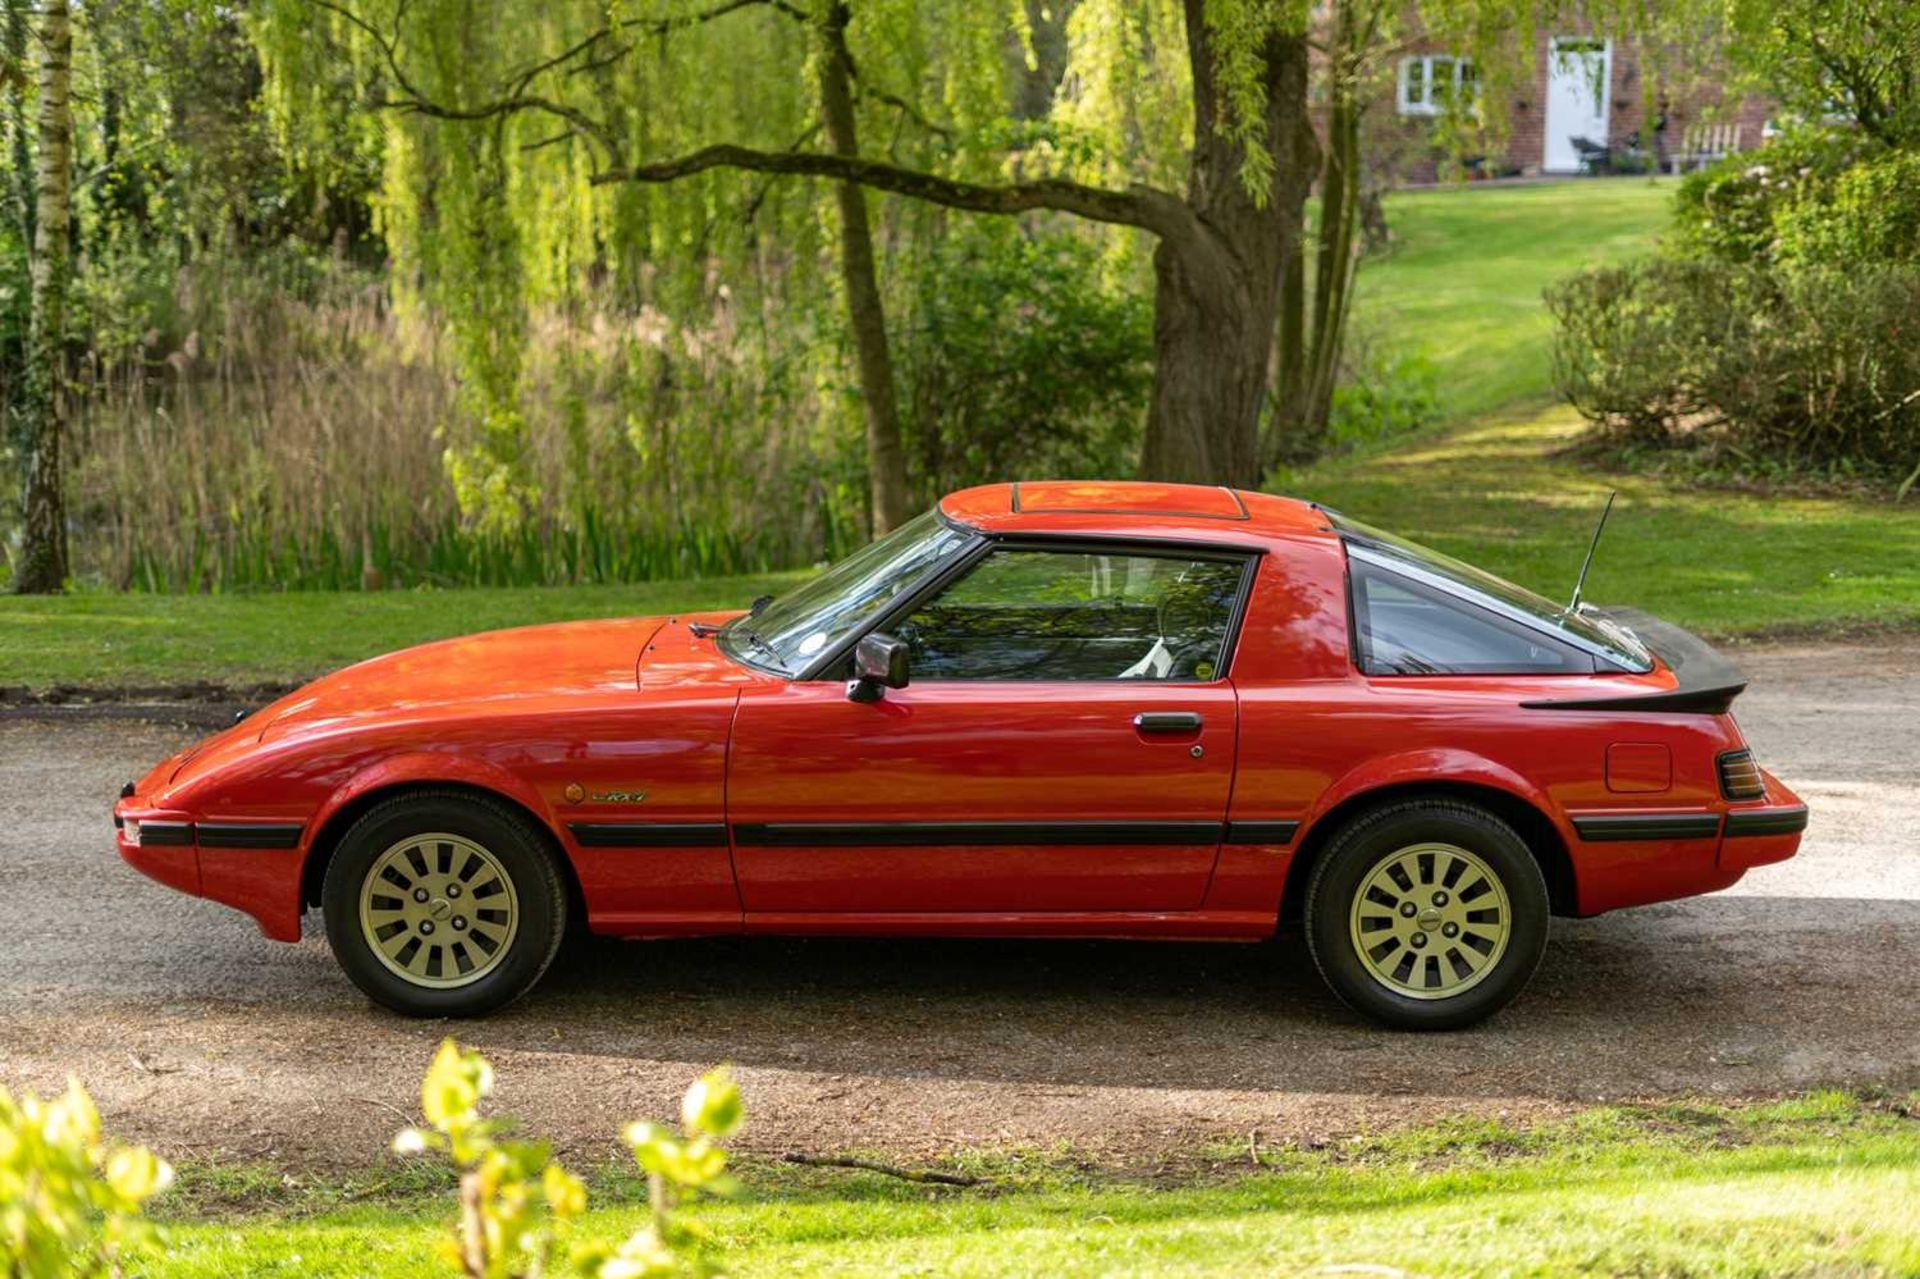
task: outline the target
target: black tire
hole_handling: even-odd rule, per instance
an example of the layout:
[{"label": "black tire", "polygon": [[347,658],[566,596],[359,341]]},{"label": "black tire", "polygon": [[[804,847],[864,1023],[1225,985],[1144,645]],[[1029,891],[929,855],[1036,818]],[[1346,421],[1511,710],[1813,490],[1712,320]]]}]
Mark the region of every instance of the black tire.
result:
[{"label": "black tire", "polygon": [[[372,1000],[396,1012],[415,1017],[475,1017],[500,1009],[529,990],[552,963],[566,932],[567,893],[545,834],[520,811],[498,800],[464,791],[415,791],[379,803],[356,820],[333,853],[322,887],[322,910],[330,946],[346,975]],[[387,906],[388,923],[375,913],[363,928],[361,901],[410,900],[416,886],[411,882],[393,898],[375,897],[369,882],[392,851],[405,858],[407,841],[434,834],[450,835],[452,841],[427,841],[413,847],[427,860],[419,891],[441,890],[421,912],[448,908],[442,923],[404,921]],[[388,939],[402,953],[413,943],[421,966],[431,964],[436,975],[410,978],[382,959],[368,931],[376,926],[401,926]],[[479,862],[465,903],[445,899],[462,891],[455,881],[467,859],[461,845],[470,845],[493,863]],[[511,924],[481,923],[476,916],[509,894]],[[490,935],[505,939],[483,956],[481,944]],[[473,965],[471,975],[457,967],[454,957]],[[506,882],[502,888],[489,887],[496,876]],[[393,866],[406,879],[409,865]],[[432,985],[429,980],[464,984]]]},{"label": "black tire", "polygon": [[[1314,961],[1333,992],[1351,1008],[1392,1027],[1416,1030],[1451,1030],[1473,1025],[1503,1008],[1519,995],[1539,965],[1547,940],[1550,906],[1544,875],[1524,841],[1502,819],[1472,804],[1450,800],[1418,799],[1391,803],[1357,817],[1338,832],[1312,872],[1305,903],[1305,932]],[[1465,851],[1467,859],[1442,851],[1423,864],[1416,855],[1405,867],[1412,881],[1407,889],[1374,878],[1390,871],[1393,854],[1420,844]],[[1452,922],[1473,904],[1479,917],[1497,905],[1496,892],[1504,892],[1509,922],[1503,950],[1490,935],[1493,925]],[[1456,965],[1470,969],[1473,958],[1459,942],[1470,940],[1494,948],[1479,970],[1465,976],[1448,972]],[[1395,902],[1355,911],[1355,902],[1373,882]],[[1370,961],[1355,938],[1377,928],[1384,957]],[[1457,993],[1412,994],[1409,989],[1435,981],[1463,983]],[[1407,975],[1397,984],[1391,972],[1376,973],[1374,965],[1402,967]],[[1475,888],[1483,867],[1499,882],[1484,889]],[[1451,894],[1440,881],[1457,865],[1461,868]],[[1432,906],[1437,892],[1454,915]],[[1411,901],[1418,915],[1402,914]]]}]

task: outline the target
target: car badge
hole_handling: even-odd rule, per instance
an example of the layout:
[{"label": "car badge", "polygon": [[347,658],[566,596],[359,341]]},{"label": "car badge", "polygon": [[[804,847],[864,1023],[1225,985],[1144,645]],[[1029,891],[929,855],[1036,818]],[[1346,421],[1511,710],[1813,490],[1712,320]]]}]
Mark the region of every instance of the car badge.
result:
[{"label": "car badge", "polygon": [[590,802],[598,804],[636,804],[646,800],[647,792],[642,790],[611,790],[592,793],[589,797]]}]

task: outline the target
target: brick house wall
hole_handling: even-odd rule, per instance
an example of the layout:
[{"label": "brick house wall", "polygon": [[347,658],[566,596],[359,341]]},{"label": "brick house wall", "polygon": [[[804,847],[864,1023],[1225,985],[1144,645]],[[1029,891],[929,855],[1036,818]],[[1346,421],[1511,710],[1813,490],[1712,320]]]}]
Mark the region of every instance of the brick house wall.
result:
[{"label": "brick house wall", "polygon": [[[1608,44],[1609,66],[1605,112],[1607,145],[1616,152],[1631,147],[1648,155],[1666,173],[1674,159],[1689,152],[1690,134],[1718,127],[1729,151],[1751,150],[1761,145],[1772,104],[1756,97],[1729,104],[1712,76],[1690,67],[1668,75],[1658,87],[1644,70],[1638,42],[1614,40]],[[1465,176],[1532,176],[1546,173],[1550,85],[1554,65],[1553,40],[1566,37],[1593,37],[1588,29],[1574,24],[1538,34],[1531,64],[1531,80],[1509,100],[1505,142]],[[1437,121],[1431,116],[1402,113],[1399,66],[1395,66],[1369,110],[1370,151],[1382,157],[1398,183],[1419,183],[1457,174],[1453,157],[1434,142]],[[1411,44],[1405,56],[1447,55],[1450,51],[1431,40]]]}]

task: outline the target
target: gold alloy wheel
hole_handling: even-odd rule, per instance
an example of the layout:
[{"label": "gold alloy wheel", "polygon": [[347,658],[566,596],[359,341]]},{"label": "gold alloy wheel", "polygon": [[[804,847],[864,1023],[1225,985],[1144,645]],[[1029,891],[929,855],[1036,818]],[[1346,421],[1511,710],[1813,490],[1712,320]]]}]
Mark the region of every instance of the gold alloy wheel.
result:
[{"label": "gold alloy wheel", "polygon": [[499,965],[511,948],[519,922],[519,903],[511,878],[495,855],[472,840],[448,833],[429,833],[409,837],[392,845],[374,861],[361,889],[359,912],[362,931],[379,962],[407,982],[424,988],[451,989],[475,983]]},{"label": "gold alloy wheel", "polygon": [[1503,882],[1482,858],[1465,848],[1445,843],[1422,843],[1401,848],[1384,856],[1363,879],[1350,909],[1350,935],[1357,954],[1371,978],[1398,995],[1425,1000],[1448,998],[1472,988],[1492,972],[1507,949],[1512,927],[1512,911]]}]

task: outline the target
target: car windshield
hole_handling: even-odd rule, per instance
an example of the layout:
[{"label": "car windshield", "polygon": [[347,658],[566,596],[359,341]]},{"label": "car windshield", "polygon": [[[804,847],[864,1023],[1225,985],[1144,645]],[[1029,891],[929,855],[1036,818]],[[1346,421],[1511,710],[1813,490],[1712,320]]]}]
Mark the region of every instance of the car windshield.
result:
[{"label": "car windshield", "polygon": [[934,566],[973,542],[973,535],[949,526],[931,509],[767,605],[757,614],[742,617],[729,624],[723,637],[732,656],[795,677],[900,595]]},{"label": "car windshield", "polygon": [[1504,579],[1420,545],[1348,517],[1328,512],[1329,517],[1343,536],[1418,579],[1471,600],[1515,620],[1559,634],[1589,652],[1621,668],[1636,672],[1652,670],[1651,656],[1630,630],[1584,611],[1572,611]]}]

